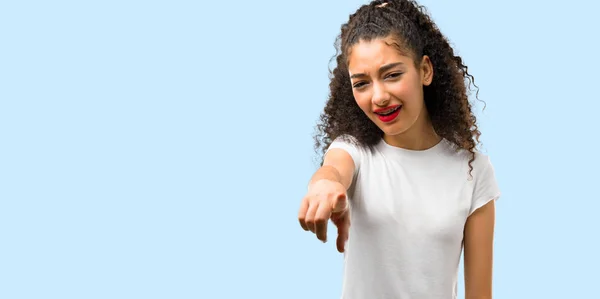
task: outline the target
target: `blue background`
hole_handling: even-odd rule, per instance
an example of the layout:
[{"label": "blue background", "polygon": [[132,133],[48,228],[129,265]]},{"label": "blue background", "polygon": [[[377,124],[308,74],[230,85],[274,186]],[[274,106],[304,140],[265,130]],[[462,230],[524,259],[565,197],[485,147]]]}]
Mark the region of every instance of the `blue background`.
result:
[{"label": "blue background", "polygon": [[[332,45],[341,25],[364,1],[298,1],[1,1],[0,15],[0,298],[338,298],[341,292],[342,256],[336,252],[334,242],[323,244],[297,224],[297,210],[308,180],[317,166],[312,139],[315,123],[327,97],[329,60],[336,53]],[[486,110],[480,102],[475,105],[482,132],[483,150],[491,156],[503,194],[498,206],[494,275],[494,298],[589,298],[597,295],[600,268],[598,170],[598,68],[598,3],[590,1],[422,1],[475,76]],[[460,298],[464,290],[461,269]]]}]

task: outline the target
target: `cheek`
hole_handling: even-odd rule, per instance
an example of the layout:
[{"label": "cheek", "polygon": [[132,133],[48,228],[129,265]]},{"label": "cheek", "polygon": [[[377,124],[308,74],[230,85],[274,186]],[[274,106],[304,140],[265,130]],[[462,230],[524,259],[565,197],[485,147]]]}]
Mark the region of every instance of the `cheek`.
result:
[{"label": "cheek", "polygon": [[360,108],[364,112],[370,111],[371,104],[371,100],[369,96],[368,97],[366,93],[359,93],[353,92],[354,98],[357,104]]},{"label": "cheek", "polygon": [[422,104],[422,88],[418,85],[413,84],[413,82],[405,81],[400,84],[395,85],[392,92],[396,98],[400,99],[404,105],[408,108],[417,107]]}]

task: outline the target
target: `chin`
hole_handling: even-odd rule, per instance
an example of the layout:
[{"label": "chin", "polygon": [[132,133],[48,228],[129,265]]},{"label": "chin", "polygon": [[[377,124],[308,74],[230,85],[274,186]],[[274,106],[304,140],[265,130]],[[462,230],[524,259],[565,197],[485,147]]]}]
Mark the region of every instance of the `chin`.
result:
[{"label": "chin", "polygon": [[407,131],[405,130],[383,130],[384,134],[388,136],[397,136],[401,135]]},{"label": "chin", "polygon": [[379,123],[377,124],[379,128],[383,131],[384,134],[388,136],[392,136],[401,135],[407,131],[408,129],[407,127],[398,122],[391,124]]}]

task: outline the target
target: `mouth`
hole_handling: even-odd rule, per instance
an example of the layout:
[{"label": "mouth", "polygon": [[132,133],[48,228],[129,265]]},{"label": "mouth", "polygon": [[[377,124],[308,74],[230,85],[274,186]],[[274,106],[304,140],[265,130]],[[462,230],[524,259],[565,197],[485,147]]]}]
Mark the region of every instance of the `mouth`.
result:
[{"label": "mouth", "polygon": [[393,106],[387,107],[382,109],[378,109],[373,112],[378,116],[378,117],[381,121],[386,122],[390,122],[395,119],[399,114],[400,111],[402,107],[402,105],[395,105]]}]

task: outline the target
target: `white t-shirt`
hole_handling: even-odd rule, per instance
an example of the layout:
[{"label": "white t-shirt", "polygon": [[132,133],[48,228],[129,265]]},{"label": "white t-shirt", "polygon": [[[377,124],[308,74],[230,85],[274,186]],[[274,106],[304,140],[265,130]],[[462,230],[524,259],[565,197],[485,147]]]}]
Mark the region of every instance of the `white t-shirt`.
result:
[{"label": "white t-shirt", "polygon": [[445,139],[430,149],[419,151],[404,149],[392,146],[382,140],[372,151],[358,146],[340,137],[333,141],[328,149],[341,148],[348,152],[354,160],[355,170],[353,182],[348,191],[351,225],[344,255],[343,299],[456,299],[458,269],[463,243],[463,231],[468,216],[490,201],[499,198],[500,192],[496,182],[494,171],[488,156],[477,152],[470,178],[468,162],[470,155],[466,150],[456,151],[454,145]]}]

